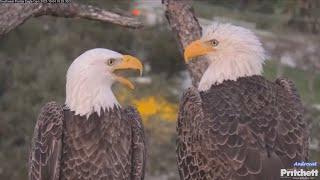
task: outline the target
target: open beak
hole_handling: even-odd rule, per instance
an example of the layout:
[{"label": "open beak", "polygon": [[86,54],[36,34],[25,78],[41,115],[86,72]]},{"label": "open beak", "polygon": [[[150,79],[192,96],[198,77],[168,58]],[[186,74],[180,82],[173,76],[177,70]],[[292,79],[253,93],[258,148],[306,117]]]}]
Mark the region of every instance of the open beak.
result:
[{"label": "open beak", "polygon": [[[134,70],[139,70],[140,74],[140,77],[142,74],[143,66],[139,59],[136,58],[132,56],[128,55],[124,55],[122,59],[121,63],[120,63],[114,67],[114,71],[119,70],[125,70],[129,69]],[[135,88],[133,84],[127,79],[123,77],[119,76],[115,76],[116,80],[122,84],[130,88],[130,89],[134,89]]]},{"label": "open beak", "polygon": [[188,64],[191,59],[195,57],[201,56],[207,54],[207,53],[216,50],[208,44],[205,43],[200,40],[195,40],[197,41],[194,41],[185,48],[184,55],[185,62]]}]

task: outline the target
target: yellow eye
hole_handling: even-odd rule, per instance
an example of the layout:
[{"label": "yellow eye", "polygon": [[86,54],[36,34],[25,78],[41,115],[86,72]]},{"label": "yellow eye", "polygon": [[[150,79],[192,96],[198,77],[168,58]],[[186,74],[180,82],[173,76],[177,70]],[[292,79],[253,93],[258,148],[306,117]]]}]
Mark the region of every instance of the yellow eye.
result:
[{"label": "yellow eye", "polygon": [[111,66],[115,63],[116,59],[112,58],[110,58],[109,60],[108,58],[107,65]]},{"label": "yellow eye", "polygon": [[209,41],[211,45],[215,47],[218,46],[219,42],[218,40],[214,39],[213,39]]}]

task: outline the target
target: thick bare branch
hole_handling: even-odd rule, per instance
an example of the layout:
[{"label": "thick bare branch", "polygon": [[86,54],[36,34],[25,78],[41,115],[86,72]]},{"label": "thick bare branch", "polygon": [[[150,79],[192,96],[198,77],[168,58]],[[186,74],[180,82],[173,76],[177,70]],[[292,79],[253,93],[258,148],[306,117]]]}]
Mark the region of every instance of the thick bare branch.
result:
[{"label": "thick bare branch", "polygon": [[100,8],[89,5],[85,5],[76,3],[21,3],[14,4],[8,3],[2,3],[0,6],[0,36],[4,35],[23,23],[31,17],[33,17],[45,15],[49,15],[58,17],[77,18],[75,17],[99,21],[103,22],[107,22],[131,28],[137,28],[142,27],[142,23],[138,20],[134,18],[128,17],[111,12]]},{"label": "thick bare branch", "polygon": [[[172,30],[175,34],[180,48],[181,53],[183,53],[184,48],[192,41],[200,38],[201,34],[201,27],[194,13],[192,6],[192,0],[163,0],[162,2],[166,7],[166,17]],[[190,73],[192,80],[192,85],[197,86],[201,78],[203,73],[206,69],[207,65],[205,58],[201,58],[201,60],[197,61],[193,61],[188,65],[188,69]]]}]

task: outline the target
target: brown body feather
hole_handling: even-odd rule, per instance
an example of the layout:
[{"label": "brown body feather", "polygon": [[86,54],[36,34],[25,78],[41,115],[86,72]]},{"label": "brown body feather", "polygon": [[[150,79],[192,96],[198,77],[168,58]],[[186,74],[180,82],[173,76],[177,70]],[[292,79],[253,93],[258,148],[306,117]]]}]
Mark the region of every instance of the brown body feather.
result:
[{"label": "brown body feather", "polygon": [[181,179],[208,180],[216,179],[227,180],[269,180],[280,179],[280,168],[292,168],[295,161],[306,160],[308,155],[308,131],[306,122],[302,118],[303,114],[303,110],[300,98],[292,82],[285,79],[278,79],[275,83],[265,80],[262,76],[241,77],[236,81],[226,81],[221,84],[213,86],[207,91],[199,93],[195,88],[191,88],[183,95],[179,112],[177,129],[178,133],[177,148],[178,167]]},{"label": "brown body feather", "polygon": [[109,111],[104,112],[99,117],[95,112],[87,119],[84,117],[74,115],[74,111],[64,110],[60,106],[53,102],[46,105],[42,110],[37,122],[30,155],[29,167],[29,179],[36,180],[44,179],[48,180],[69,179],[92,179],[97,180],[101,179],[112,180],[139,180],[144,179],[145,157],[145,148],[143,127],[140,117],[134,108],[121,109],[116,107]]}]

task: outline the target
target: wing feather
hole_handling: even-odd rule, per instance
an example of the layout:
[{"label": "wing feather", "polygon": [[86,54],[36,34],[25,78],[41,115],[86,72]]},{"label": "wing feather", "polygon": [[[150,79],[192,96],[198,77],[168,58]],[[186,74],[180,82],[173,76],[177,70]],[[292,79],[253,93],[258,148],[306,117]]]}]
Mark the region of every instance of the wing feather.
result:
[{"label": "wing feather", "polygon": [[146,150],[145,137],[143,124],[140,116],[138,112],[135,108],[131,107],[129,107],[125,110],[128,117],[128,120],[132,122],[132,149],[133,147],[132,156],[132,166],[131,179],[134,180],[143,180],[144,178],[145,171],[146,155]]},{"label": "wing feather", "polygon": [[307,124],[303,119],[303,106],[297,91],[292,82],[285,79],[279,79],[274,83],[266,80],[260,76],[254,76],[249,78],[242,78],[237,81],[229,81],[215,87],[208,91],[199,93],[197,89],[193,88],[188,89],[184,94],[181,100],[179,112],[177,130],[178,134],[177,143],[177,149],[178,167],[181,179],[212,179],[216,178],[227,179],[279,179],[279,168],[292,168],[292,162],[307,159],[308,149],[308,135]]},{"label": "wing feather", "polygon": [[191,87],[184,93],[180,102],[180,108],[178,116],[177,129],[178,134],[177,143],[177,152],[178,168],[181,179],[200,179],[204,178],[205,174],[205,169],[202,169],[202,165],[205,165],[205,157],[199,150],[200,146],[199,143],[201,138],[201,134],[197,133],[199,126],[200,121],[203,119],[202,102],[200,95],[195,87]]},{"label": "wing feather", "polygon": [[296,87],[292,81],[285,78],[279,78],[274,82],[281,87],[278,93],[278,97],[280,101],[285,103],[281,104],[281,110],[280,115],[283,118],[279,118],[280,121],[277,129],[278,137],[276,140],[278,153],[283,154],[283,161],[288,164],[291,164],[296,161],[301,159],[308,160],[308,139],[309,135],[308,124],[303,117],[304,110],[303,105]]},{"label": "wing feather", "polygon": [[31,150],[29,157],[29,180],[42,180],[44,179],[49,180],[58,180],[60,172],[60,163],[62,147],[62,142],[63,116],[63,108],[54,102],[49,102],[42,108],[37,120],[32,141]]},{"label": "wing feather", "polygon": [[[211,171],[210,178],[235,179],[270,179],[271,174],[278,172],[282,164],[277,154],[274,153],[269,150],[268,143],[273,144],[275,140],[275,132],[276,120],[274,119],[273,112],[270,108],[274,106],[272,103],[275,98],[272,92],[272,87],[265,81],[258,77],[246,80],[234,82],[231,81],[211,89],[210,91],[201,93],[201,97],[203,101],[203,108],[206,118],[202,130],[205,135],[204,142],[204,147],[208,150],[206,156],[211,163]],[[209,154],[216,154],[212,159]],[[210,128],[212,123],[215,128]]]}]

